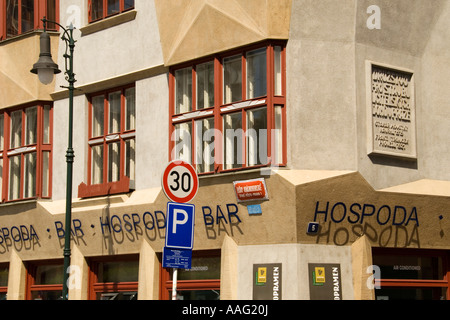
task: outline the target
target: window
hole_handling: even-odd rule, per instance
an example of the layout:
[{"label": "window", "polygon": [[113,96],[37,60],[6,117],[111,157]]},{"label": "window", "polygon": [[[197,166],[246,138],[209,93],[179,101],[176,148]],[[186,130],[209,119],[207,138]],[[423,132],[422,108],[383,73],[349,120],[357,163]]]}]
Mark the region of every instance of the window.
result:
[{"label": "window", "polygon": [[450,279],[449,254],[445,251],[404,249],[406,250],[385,249],[373,248],[373,264],[379,268],[381,278],[378,282],[381,288],[375,290],[376,300],[450,300]]},{"label": "window", "polygon": [[90,272],[89,276],[90,288],[89,292],[90,294],[89,300],[137,300],[139,263],[139,258],[136,256],[124,256],[120,257],[108,258],[93,259],[90,264]]},{"label": "window", "polygon": [[[41,20],[44,16],[49,20],[57,22],[59,9],[59,4],[58,0],[0,0],[0,18],[1,22],[0,27],[0,40],[2,40],[23,34],[43,27]],[[48,24],[47,29],[56,29],[55,24]]]},{"label": "window", "polygon": [[127,192],[131,189],[134,189],[135,175],[135,151],[136,147],[135,134],[136,117],[135,94],[135,86],[127,86],[129,87],[115,89],[91,96],[89,105],[88,178],[88,185],[82,184],[79,188],[79,197],[86,197]]},{"label": "window", "polygon": [[33,263],[28,265],[26,300],[62,300],[63,278],[63,262],[55,261],[50,263],[46,262]]},{"label": "window", "polygon": [[[193,253],[191,270],[178,269],[177,284],[177,300],[220,300],[220,270],[221,266],[220,251],[198,251]],[[172,269],[161,268],[161,289],[160,296],[161,300],[172,300]]]},{"label": "window", "polygon": [[0,193],[2,197],[1,202],[40,198],[51,198],[51,157],[52,147],[51,143],[52,129],[52,105],[44,103],[43,104],[35,105],[9,111],[0,112]]},{"label": "window", "polygon": [[0,301],[8,299],[7,298],[8,276],[9,274],[9,265],[7,264],[0,264]]},{"label": "window", "polygon": [[134,0],[89,0],[89,21],[91,22],[99,20],[134,8]]},{"label": "window", "polygon": [[285,109],[285,43],[270,42],[178,66],[171,69],[169,82],[170,90],[170,113],[171,139],[169,146],[172,160],[178,159],[193,163],[199,173],[211,173],[270,165],[281,166],[286,164],[285,147],[286,130]]}]

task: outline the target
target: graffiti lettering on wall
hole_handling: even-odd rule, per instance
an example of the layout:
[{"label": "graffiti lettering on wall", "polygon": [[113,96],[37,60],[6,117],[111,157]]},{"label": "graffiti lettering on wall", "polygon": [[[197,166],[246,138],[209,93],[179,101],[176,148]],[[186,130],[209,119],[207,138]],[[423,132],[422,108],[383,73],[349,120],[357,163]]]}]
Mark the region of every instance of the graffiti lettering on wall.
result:
[{"label": "graffiti lettering on wall", "polygon": [[[166,216],[164,212],[159,210],[153,212],[149,211],[140,214],[136,213],[112,214],[108,210],[104,210],[103,214],[93,221],[91,220],[87,223],[85,219],[73,219],[71,227],[71,239],[78,245],[83,245],[88,246],[89,239],[100,235],[103,240],[104,245],[107,249],[114,244],[120,244],[126,241],[131,242],[135,242],[145,237],[151,241],[158,239],[164,239],[165,235],[166,221]],[[49,222],[49,226],[45,230],[40,230],[33,225],[20,225],[8,227],[0,227],[0,254],[7,253],[13,246],[17,251],[26,250],[33,250],[37,247],[41,247],[41,236],[46,233],[50,240],[54,234],[61,248],[64,246],[65,226],[62,221],[57,220],[53,222]],[[239,227],[241,220],[239,216],[238,207],[236,204],[227,204],[224,206],[219,205],[213,206],[201,206],[206,235],[210,239],[214,239],[222,232],[232,233],[236,228],[242,233]]]},{"label": "graffiti lettering on wall", "polygon": [[420,247],[419,235],[418,231],[419,223],[418,211],[416,207],[408,208],[397,205],[392,206],[354,203],[350,205],[343,202],[332,203],[328,202],[324,203],[318,202],[317,201],[314,214],[314,222],[320,222],[321,226],[319,231],[316,235],[316,242],[326,241],[328,243],[332,242],[336,245],[347,245],[363,235],[367,236],[369,240],[377,244],[382,247],[388,246],[403,247],[415,246]]}]

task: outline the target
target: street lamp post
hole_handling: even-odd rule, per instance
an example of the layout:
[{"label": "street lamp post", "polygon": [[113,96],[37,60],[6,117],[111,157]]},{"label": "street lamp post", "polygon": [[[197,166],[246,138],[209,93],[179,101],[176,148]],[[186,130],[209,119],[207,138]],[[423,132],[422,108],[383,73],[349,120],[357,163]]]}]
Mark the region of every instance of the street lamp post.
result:
[{"label": "street lamp post", "polygon": [[68,300],[68,282],[71,251],[70,244],[72,204],[72,183],[74,158],[73,141],[73,104],[75,76],[73,69],[73,57],[75,45],[75,41],[73,37],[73,32],[74,28],[72,24],[66,28],[56,22],[47,20],[44,16],[42,20],[44,24],[44,31],[40,37],[40,56],[38,62],[34,64],[31,72],[38,75],[40,81],[44,84],[48,84],[52,82],[54,74],[57,74],[61,72],[58,68],[57,64],[53,62],[50,47],[50,37],[46,31],[46,25],[48,22],[57,24],[64,31],[61,39],[66,43],[66,51],[64,55],[65,61],[65,71],[66,79],[69,83],[68,87],[61,86],[69,90],[69,114],[68,137],[68,148],[66,153],[67,171],[66,195],[65,230],[64,260],[63,281],[63,289],[62,296],[63,300]]}]

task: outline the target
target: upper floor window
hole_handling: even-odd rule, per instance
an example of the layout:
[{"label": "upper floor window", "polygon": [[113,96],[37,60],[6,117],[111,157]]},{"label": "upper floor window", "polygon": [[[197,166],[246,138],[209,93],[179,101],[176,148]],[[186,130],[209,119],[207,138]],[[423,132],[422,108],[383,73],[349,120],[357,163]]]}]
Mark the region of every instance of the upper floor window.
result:
[{"label": "upper floor window", "polygon": [[10,201],[39,198],[51,198],[51,158],[52,146],[51,142],[52,136],[52,107],[50,103],[45,103],[17,109],[0,112],[0,188],[1,202]]},{"label": "upper floor window", "polygon": [[279,166],[285,164],[285,103],[285,43],[273,41],[266,44],[258,45],[172,68],[170,75],[170,116],[171,137],[170,146],[171,158],[183,160],[194,164],[200,174],[260,166],[272,165]]},{"label": "upper floor window", "polygon": [[[43,28],[41,19],[45,16],[48,20],[57,21],[59,8],[59,0],[0,0],[0,40],[4,40],[16,36],[38,29]],[[56,26],[52,24],[48,24],[46,28],[55,30]]]},{"label": "upper floor window", "polygon": [[89,99],[89,115],[88,170],[87,185],[82,184],[79,188],[79,196],[84,197],[126,192],[134,188],[135,174],[135,159],[136,133],[135,129],[136,122],[135,89],[134,85],[115,89],[92,95]]},{"label": "upper floor window", "polygon": [[129,10],[134,8],[135,2],[134,0],[89,0],[89,21],[92,22],[103,19],[110,16]]}]

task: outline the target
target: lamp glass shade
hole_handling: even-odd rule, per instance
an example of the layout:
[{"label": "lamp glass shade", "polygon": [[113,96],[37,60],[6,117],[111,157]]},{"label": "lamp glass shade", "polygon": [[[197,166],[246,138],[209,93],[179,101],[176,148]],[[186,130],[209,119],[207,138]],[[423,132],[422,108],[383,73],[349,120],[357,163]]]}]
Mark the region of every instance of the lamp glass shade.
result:
[{"label": "lamp glass shade", "polygon": [[41,83],[45,85],[46,85],[50,84],[53,80],[54,74],[54,69],[48,68],[41,68],[39,69],[38,70],[38,77]]}]

